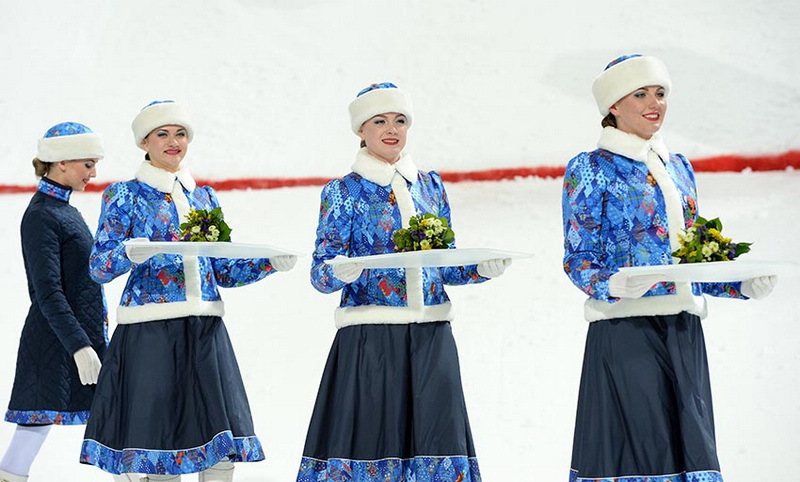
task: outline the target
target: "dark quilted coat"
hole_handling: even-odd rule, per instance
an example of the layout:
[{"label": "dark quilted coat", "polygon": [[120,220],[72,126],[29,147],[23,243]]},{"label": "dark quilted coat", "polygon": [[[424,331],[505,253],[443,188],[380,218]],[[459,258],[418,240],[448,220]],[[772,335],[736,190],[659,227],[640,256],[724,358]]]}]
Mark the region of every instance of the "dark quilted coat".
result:
[{"label": "dark quilted coat", "polygon": [[[102,360],[106,346],[106,319],[102,288],[89,277],[88,260],[93,242],[92,234],[80,213],[66,201],[44,193],[40,190],[33,197],[22,219],[21,228],[22,249],[31,303],[20,340],[15,379],[8,411],[36,411],[77,412],[90,410],[95,385],[82,386],[72,354],[80,348],[91,345]],[[67,195],[70,191],[62,187]]]}]

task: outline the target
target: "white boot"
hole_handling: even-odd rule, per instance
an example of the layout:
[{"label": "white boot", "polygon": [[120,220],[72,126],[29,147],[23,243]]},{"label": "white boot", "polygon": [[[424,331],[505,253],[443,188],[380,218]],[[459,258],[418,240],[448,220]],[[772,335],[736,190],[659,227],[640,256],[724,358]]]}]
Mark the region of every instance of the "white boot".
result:
[{"label": "white boot", "polygon": [[198,482],[232,482],[233,480],[234,465],[232,462],[225,460],[198,474]]},{"label": "white boot", "polygon": [[10,473],[0,469],[0,482],[25,482],[28,480],[28,476],[22,476]]}]

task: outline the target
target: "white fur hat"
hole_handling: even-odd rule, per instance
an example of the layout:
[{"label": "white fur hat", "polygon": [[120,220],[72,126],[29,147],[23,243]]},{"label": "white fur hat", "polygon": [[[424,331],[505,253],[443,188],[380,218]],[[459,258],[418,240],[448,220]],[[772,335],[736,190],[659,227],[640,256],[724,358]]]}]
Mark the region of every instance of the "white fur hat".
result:
[{"label": "white fur hat", "polygon": [[349,104],[349,109],[352,131],[357,134],[361,126],[364,122],[377,115],[392,112],[401,113],[406,117],[409,128],[412,122],[412,105],[409,97],[392,83],[385,82],[378,84],[373,84],[359,92],[356,98]]},{"label": "white fur hat", "polygon": [[105,156],[101,137],[85,125],[74,122],[64,122],[51,127],[45,134],[43,138],[38,140],[37,153],[37,158],[43,162],[50,163],[80,159],[101,159]]},{"label": "white fur hat", "polygon": [[671,81],[665,64],[656,57],[634,54],[619,57],[608,64],[605,69],[595,80],[592,87],[593,94],[600,113],[604,116],[608,115],[610,107],[627,95],[639,88],[652,85],[657,85],[664,88],[667,96],[671,89]]},{"label": "white fur hat", "polygon": [[144,138],[156,128],[167,125],[179,125],[185,128],[188,136],[188,141],[191,142],[194,134],[191,122],[188,115],[183,107],[179,104],[171,100],[165,100],[152,102],[143,108],[133,121],[132,126],[135,142],[137,147],[142,148],[141,144]]}]

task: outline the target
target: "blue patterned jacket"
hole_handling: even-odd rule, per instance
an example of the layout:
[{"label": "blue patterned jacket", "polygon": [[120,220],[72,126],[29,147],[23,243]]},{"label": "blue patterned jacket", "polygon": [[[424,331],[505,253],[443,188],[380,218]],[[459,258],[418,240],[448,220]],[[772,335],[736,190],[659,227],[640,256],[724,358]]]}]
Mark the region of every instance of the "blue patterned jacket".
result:
[{"label": "blue patterned jacket", "polygon": [[586,320],[593,321],[603,319],[644,315],[671,314],[687,311],[702,317],[706,316],[706,304],[702,294],[726,297],[742,297],[739,291],[741,283],[659,283],[642,297],[634,299],[620,299],[609,296],[608,278],[621,267],[669,264],[673,262],[671,253],[679,247],[677,232],[693,224],[698,215],[698,208],[694,172],[688,160],[680,154],[669,154],[658,133],[648,141],[608,126],[603,131],[596,151],[580,154],[570,161],[565,172],[562,202],[564,233],[564,269],[574,284],[589,296],[585,306]]},{"label": "blue patterned jacket", "polygon": [[131,270],[117,312],[117,322],[123,324],[190,316],[223,316],[225,309],[217,287],[237,287],[257,281],[275,271],[267,259],[231,259],[159,254],[140,264],[131,263],[126,254],[123,241],[134,238],[146,238],[152,241],[177,241],[180,237],[180,225],[191,208],[209,210],[220,205],[211,187],[198,187],[187,169],[182,169],[175,174],[154,167],[146,160],[137,172],[134,180],[111,184],[103,193],[103,203],[96,235],[90,258],[90,274],[98,283],[106,283]]},{"label": "blue patterned jacket", "polygon": [[428,212],[450,219],[450,208],[441,177],[435,171],[427,172],[418,171],[410,156],[404,153],[397,163],[390,165],[371,156],[365,148],[359,151],[352,172],[342,178],[330,181],[322,190],[319,220],[311,273],[311,284],[322,293],[329,293],[342,290],[340,306],[335,313],[336,327],[369,323],[407,323],[452,320],[451,305],[443,285],[458,285],[483,282],[487,279],[477,274],[476,265],[456,267],[433,268],[365,269],[357,280],[347,284],[335,277],[332,268],[323,261],[339,256],[364,256],[394,252],[392,233],[403,226],[407,227],[411,216]]}]

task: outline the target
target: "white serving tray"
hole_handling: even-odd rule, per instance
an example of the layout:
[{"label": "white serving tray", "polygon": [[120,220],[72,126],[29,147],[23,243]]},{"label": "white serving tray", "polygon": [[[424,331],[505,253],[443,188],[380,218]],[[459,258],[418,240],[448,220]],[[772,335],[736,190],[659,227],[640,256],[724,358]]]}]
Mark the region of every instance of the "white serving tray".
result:
[{"label": "white serving tray", "polygon": [[135,262],[140,262],[157,254],[167,254],[189,256],[199,256],[219,258],[268,258],[286,255],[302,256],[302,254],[296,251],[278,247],[266,245],[226,242],[188,242],[184,241],[162,242],[154,242],[135,239],[124,241],[128,257]]},{"label": "white serving tray", "polygon": [[392,253],[359,257],[339,257],[325,261],[326,264],[333,265],[355,262],[362,263],[366,269],[440,267],[472,265],[491,259],[506,258],[517,259],[533,257],[531,253],[514,252],[488,248],[459,248],[455,249],[437,249],[397,253]]},{"label": "white serving tray", "polygon": [[740,281],[761,276],[776,275],[780,277],[789,276],[800,276],[800,263],[789,261],[734,260],[736,261],[720,261],[716,262],[628,267],[620,268],[619,272],[628,278],[645,277],[657,277],[659,281],[690,282],[729,282]]}]

